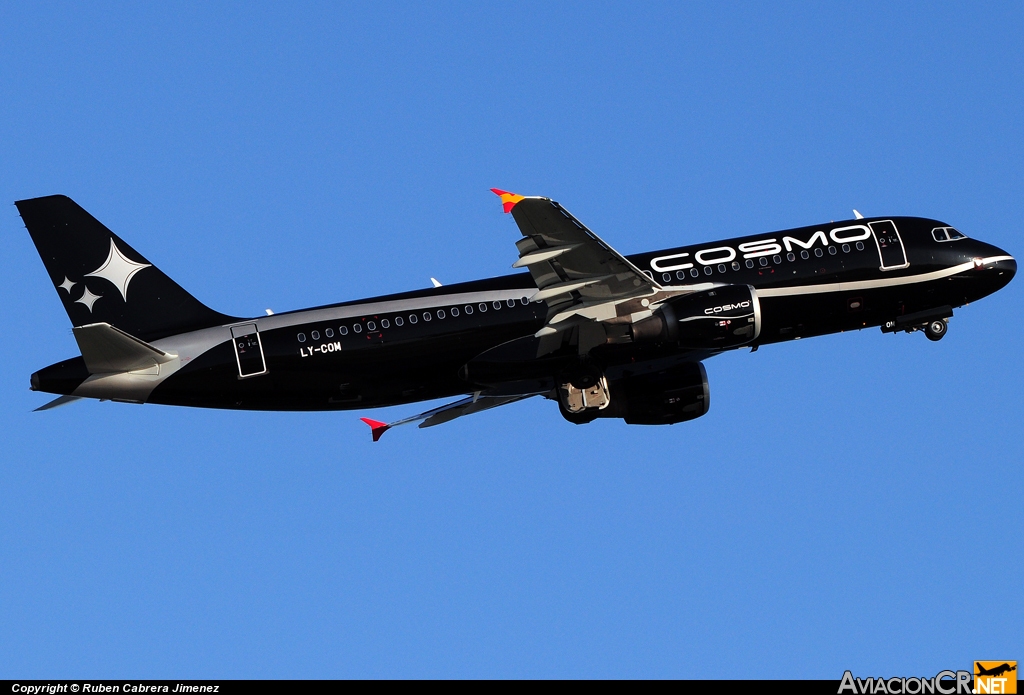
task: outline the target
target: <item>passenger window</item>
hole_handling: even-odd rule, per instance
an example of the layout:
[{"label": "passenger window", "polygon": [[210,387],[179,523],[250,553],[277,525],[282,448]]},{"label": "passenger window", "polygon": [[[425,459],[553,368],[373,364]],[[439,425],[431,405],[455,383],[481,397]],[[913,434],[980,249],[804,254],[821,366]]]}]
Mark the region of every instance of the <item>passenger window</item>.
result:
[{"label": "passenger window", "polygon": [[759,262],[761,266],[767,266],[768,264],[768,258],[763,256],[759,258]]},{"label": "passenger window", "polygon": [[850,248],[849,244],[843,244],[842,246],[842,250],[845,254],[850,252]]},{"label": "passenger window", "polygon": [[669,273],[663,273],[662,276],[662,281],[666,283],[667,283],[671,282],[672,278],[671,274]]},{"label": "passenger window", "polygon": [[452,317],[457,317],[459,316],[459,312],[458,308],[454,307],[450,308],[450,313]]},{"label": "passenger window", "polygon": [[525,306],[529,304],[529,302],[528,298],[524,296],[520,298],[520,303]]},{"label": "passenger window", "polygon": [[809,252],[806,250],[802,250],[800,253],[801,258],[805,260],[809,258]]},{"label": "passenger window", "polygon": [[348,330],[347,326],[340,326],[338,330],[339,334],[343,336],[347,335],[349,331]]},{"label": "passenger window", "polygon": [[787,260],[791,262],[794,262],[796,258],[795,254],[791,252],[790,251],[787,255]]},{"label": "passenger window", "polygon": [[680,270],[676,272],[676,278],[682,281],[685,281],[686,277],[686,275],[685,271],[681,270]]},{"label": "passenger window", "polygon": [[828,248],[828,251],[830,255],[835,255],[837,254],[837,250],[835,246],[831,244]]},{"label": "passenger window", "polygon": [[726,266],[723,264],[719,264],[718,267],[718,272],[721,273],[725,273],[726,271]]},{"label": "passenger window", "polygon": [[863,251],[865,247],[862,241],[858,241],[857,243],[856,241],[856,249],[859,251]]},{"label": "passenger window", "polygon": [[424,321],[428,322],[432,320],[432,315],[429,311],[423,313],[423,317]]},{"label": "passenger window", "polygon": [[754,268],[754,261],[751,259],[747,259],[745,262],[746,268],[750,269]]},{"label": "passenger window", "polygon": [[396,326],[400,327],[404,325],[404,319],[400,316],[395,317],[395,322]]},{"label": "passenger window", "polygon": [[390,323],[388,319],[382,319],[381,322],[381,326],[383,329],[387,329],[390,327]]},{"label": "passenger window", "polygon": [[374,321],[368,321],[367,324],[367,330],[373,332],[371,331],[376,331],[376,325]]},{"label": "passenger window", "polygon": [[465,305],[464,310],[467,315],[471,315],[473,313],[473,309],[472,305]]},{"label": "passenger window", "polygon": [[777,265],[782,263],[781,262],[781,256],[778,255],[774,255],[772,259],[773,263]]},{"label": "passenger window", "polygon": [[821,248],[816,248],[814,251],[816,257],[820,258],[823,256],[823,252]]},{"label": "passenger window", "polygon": [[693,278],[695,278],[699,277],[699,271],[695,268],[694,268],[690,270],[690,273]]},{"label": "passenger window", "polygon": [[731,265],[733,271],[739,271],[741,267],[740,263],[737,261],[733,261]]},{"label": "passenger window", "polygon": [[704,270],[705,275],[710,275],[714,272],[710,266],[706,266],[705,265]]},{"label": "passenger window", "polygon": [[333,329],[328,327],[325,331],[325,335],[328,339],[329,338],[333,337],[334,333]]},{"label": "passenger window", "polygon": [[501,302],[499,301],[494,301],[493,300],[492,305],[495,310],[500,310],[501,306]]},{"label": "passenger window", "polygon": [[506,299],[506,303],[510,308],[514,308],[516,305],[516,301],[513,299],[508,299],[507,301]]},{"label": "passenger window", "polygon": [[443,309],[440,309],[436,311],[437,316],[439,319],[443,319],[446,317],[445,313]]},{"label": "passenger window", "polygon": [[320,336],[319,332],[315,330],[311,332],[311,336],[312,340],[319,340]]},{"label": "passenger window", "polygon": [[479,311],[483,313],[487,311],[487,307],[486,303],[480,303],[478,306]]},{"label": "passenger window", "polygon": [[935,241],[940,242],[946,241],[948,240],[946,228],[936,228],[932,230],[932,235]]},{"label": "passenger window", "polygon": [[353,325],[353,331],[358,334],[362,332],[362,325],[358,323],[357,323]]},{"label": "passenger window", "polygon": [[305,334],[301,332],[297,334],[297,341],[301,343],[306,341],[306,337]]},{"label": "passenger window", "polygon": [[410,325],[411,324],[415,324],[418,322],[418,318],[416,314],[410,314],[408,318],[409,318]]}]

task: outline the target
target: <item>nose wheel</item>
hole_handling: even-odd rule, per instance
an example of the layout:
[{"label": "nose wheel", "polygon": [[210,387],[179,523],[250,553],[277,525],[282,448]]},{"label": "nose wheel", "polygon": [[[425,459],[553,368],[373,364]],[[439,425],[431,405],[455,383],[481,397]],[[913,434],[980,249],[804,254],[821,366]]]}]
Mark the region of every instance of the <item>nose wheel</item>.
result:
[{"label": "nose wheel", "polygon": [[948,322],[944,319],[939,319],[931,321],[927,324],[924,330],[927,338],[932,341],[939,341],[945,336],[948,331]]}]

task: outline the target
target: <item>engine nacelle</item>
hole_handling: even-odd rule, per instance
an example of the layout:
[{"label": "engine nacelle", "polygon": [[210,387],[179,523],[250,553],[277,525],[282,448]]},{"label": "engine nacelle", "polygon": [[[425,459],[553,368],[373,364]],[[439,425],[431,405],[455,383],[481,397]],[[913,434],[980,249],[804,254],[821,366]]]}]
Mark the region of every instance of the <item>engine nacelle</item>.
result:
[{"label": "engine nacelle", "polygon": [[652,317],[633,324],[631,328],[634,343],[659,339],[677,343],[681,347],[695,349],[725,349],[742,346],[752,342],[759,336],[761,324],[760,308],[758,298],[753,287],[746,285],[728,285],[665,300]]}]

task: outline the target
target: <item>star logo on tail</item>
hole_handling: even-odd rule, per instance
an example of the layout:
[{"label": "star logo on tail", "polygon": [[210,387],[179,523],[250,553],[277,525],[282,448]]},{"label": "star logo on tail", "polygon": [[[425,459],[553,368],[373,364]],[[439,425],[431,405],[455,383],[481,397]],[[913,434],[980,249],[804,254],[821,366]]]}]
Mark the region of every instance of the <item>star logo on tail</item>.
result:
[{"label": "star logo on tail", "polygon": [[[111,237],[109,253],[105,262],[96,270],[85,275],[85,277],[100,277],[112,283],[121,293],[123,298],[127,302],[127,291],[132,278],[140,271],[151,266],[150,264],[138,263],[130,260],[119,250]],[[90,307],[91,312],[91,304],[86,305]],[[82,300],[77,301],[87,303]]]}]

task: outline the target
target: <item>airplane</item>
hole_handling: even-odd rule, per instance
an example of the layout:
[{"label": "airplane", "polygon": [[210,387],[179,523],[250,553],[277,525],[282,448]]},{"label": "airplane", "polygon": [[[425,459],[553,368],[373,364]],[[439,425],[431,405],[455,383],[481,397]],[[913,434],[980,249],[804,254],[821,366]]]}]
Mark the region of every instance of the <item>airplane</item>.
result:
[{"label": "airplane", "polygon": [[1015,276],[1016,260],[1006,252],[934,219],[895,216],[866,218],[854,209],[854,219],[625,256],[617,252],[555,201],[492,189],[521,231],[513,274],[424,289],[251,318],[229,316],[209,309],[69,198],[58,194],[15,203],[71,322],[81,355],[41,369],[31,375],[31,389],[60,396],[36,410],[45,410],[80,399],[231,409],[302,411],[366,409],[460,396],[460,400],[391,423],[365,418],[375,442],[389,429],[413,422],[424,428],[535,396],[553,400],[566,421],[581,425],[599,418],[619,418],[630,424],[657,425],[684,422],[707,414],[711,398],[703,361],[723,352],[872,327],[893,333],[922,331],[933,342],[945,336],[953,310],[999,290]]},{"label": "airplane", "polygon": [[980,663],[976,662],[976,676],[989,676],[998,677],[1008,672],[1016,670],[1016,664],[1011,666],[1010,663],[1004,663],[990,669],[987,669],[981,666]]}]

